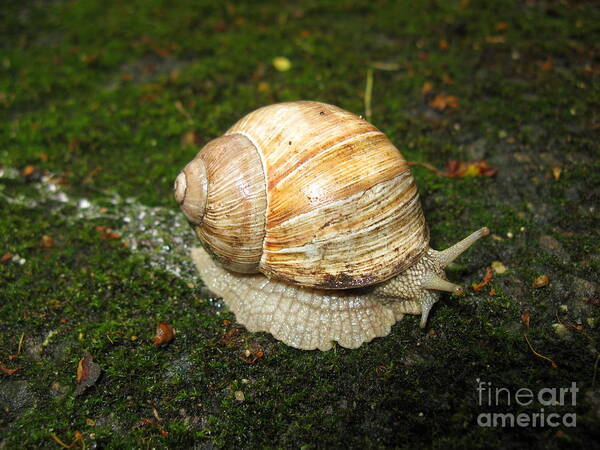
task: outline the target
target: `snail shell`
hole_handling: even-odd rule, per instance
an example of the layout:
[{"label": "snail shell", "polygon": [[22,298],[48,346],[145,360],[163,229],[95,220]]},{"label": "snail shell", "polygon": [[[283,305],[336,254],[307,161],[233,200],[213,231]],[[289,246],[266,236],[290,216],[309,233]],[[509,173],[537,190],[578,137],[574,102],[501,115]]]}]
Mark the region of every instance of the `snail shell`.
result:
[{"label": "snail shell", "polygon": [[[252,330],[267,330],[285,342],[300,348],[329,348],[333,339],[348,347],[354,347],[377,336],[388,334],[390,326],[405,313],[421,314],[424,319],[438,296],[428,288],[455,291],[461,288],[446,281],[443,272],[443,263],[429,247],[429,235],[418,197],[417,188],[406,160],[383,133],[366,121],[338,107],[317,102],[299,101],[263,107],[243,117],[222,136],[208,143],[176,178],[175,197],[206,250],[194,250],[193,257],[207,286],[223,297],[240,322]],[[283,302],[291,311],[309,305],[310,311],[288,324],[290,315],[281,314]],[[366,321],[363,331],[352,330],[352,314],[359,314]],[[327,323],[314,319],[325,311],[331,312]],[[282,325],[296,332],[284,334],[278,332]],[[347,311],[348,317],[330,311]],[[487,232],[483,228],[474,240]],[[369,287],[363,293],[354,289]]]},{"label": "snail shell", "polygon": [[[222,265],[237,272],[260,272],[271,278],[299,285],[337,289],[364,286],[384,281],[410,266],[428,246],[428,232],[418,198],[416,186],[406,161],[383,133],[367,122],[337,107],[314,102],[294,102],[273,105],[256,110],[239,121],[221,137],[209,143],[185,169],[181,177],[200,179],[197,201],[184,201],[183,209],[199,237],[212,251]],[[187,198],[192,199],[196,192],[187,192]],[[183,182],[177,182],[180,192]]]}]

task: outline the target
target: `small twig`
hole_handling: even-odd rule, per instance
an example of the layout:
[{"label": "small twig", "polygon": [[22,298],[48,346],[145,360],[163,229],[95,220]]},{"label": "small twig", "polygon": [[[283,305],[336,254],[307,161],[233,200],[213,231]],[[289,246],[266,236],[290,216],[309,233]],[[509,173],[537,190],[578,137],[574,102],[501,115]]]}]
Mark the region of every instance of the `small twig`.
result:
[{"label": "small twig", "polygon": [[584,328],[580,325],[577,325],[569,323],[563,323],[559,316],[558,309],[555,314],[556,314],[556,316],[557,322],[566,327],[570,327],[578,331],[582,331],[583,329]]},{"label": "small twig", "polygon": [[529,346],[531,350],[534,354],[535,355],[550,362],[553,368],[557,368],[558,367],[556,363],[550,358],[540,354],[533,348],[527,336],[527,334],[524,334],[525,339]]},{"label": "small twig", "polygon": [[24,333],[22,333],[20,337],[18,346],[17,355],[18,355],[22,352],[23,346],[24,337]]},{"label": "small twig", "polygon": [[446,174],[438,169],[434,166],[428,163],[423,162],[409,161],[408,164],[410,166],[418,166],[423,167],[434,172],[438,175],[441,176],[445,176]]},{"label": "small twig", "polygon": [[364,98],[365,116],[366,119],[369,123],[371,120],[372,113],[371,106],[372,99],[373,79],[373,68],[369,67],[367,70],[367,74],[365,90]]},{"label": "small twig", "polygon": [[396,63],[388,62],[371,62],[370,65],[372,68],[385,71],[396,71],[400,69],[401,68],[400,64]]},{"label": "small twig", "polygon": [[177,100],[175,103],[175,106],[178,111],[189,121],[187,122],[193,123],[193,119],[187,110],[186,110],[181,101]]},{"label": "small twig", "polygon": [[57,436],[56,434],[52,433],[50,435],[57,444],[66,449],[68,449],[72,447],[72,445],[68,445]]}]

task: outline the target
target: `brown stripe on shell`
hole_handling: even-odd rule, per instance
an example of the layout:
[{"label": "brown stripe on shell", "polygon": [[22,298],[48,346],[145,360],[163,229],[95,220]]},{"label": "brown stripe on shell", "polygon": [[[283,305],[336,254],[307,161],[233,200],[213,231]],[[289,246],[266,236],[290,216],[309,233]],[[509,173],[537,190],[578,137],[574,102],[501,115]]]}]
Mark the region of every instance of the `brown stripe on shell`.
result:
[{"label": "brown stripe on shell", "polygon": [[245,273],[257,272],[263,246],[266,203],[265,179],[260,158],[253,144],[246,137],[239,135],[219,137],[208,143],[197,156],[204,161],[208,179],[208,195],[205,214],[202,223],[194,227],[198,237],[209,247],[212,254],[226,267],[233,271]]}]

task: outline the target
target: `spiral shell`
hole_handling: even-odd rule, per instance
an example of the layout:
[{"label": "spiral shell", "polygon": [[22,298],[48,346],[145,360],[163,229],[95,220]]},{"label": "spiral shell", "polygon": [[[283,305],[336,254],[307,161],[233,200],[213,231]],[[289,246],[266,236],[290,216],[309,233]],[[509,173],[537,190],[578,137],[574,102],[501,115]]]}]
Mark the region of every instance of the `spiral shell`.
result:
[{"label": "spiral shell", "polygon": [[208,143],[184,169],[176,181],[175,196],[206,249],[228,269],[241,273],[261,272],[269,278],[303,286],[336,289],[367,286],[384,281],[408,268],[428,249],[429,234],[420,205],[416,185],[405,159],[381,131],[353,114],[331,105],[316,102],[300,101],[263,107],[245,116],[220,137]]}]

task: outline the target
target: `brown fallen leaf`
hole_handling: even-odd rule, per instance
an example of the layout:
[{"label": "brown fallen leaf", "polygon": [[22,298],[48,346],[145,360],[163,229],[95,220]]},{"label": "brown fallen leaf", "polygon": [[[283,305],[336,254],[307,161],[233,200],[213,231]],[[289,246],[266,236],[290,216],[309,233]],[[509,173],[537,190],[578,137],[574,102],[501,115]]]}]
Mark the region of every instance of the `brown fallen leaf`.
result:
[{"label": "brown fallen leaf", "polygon": [[459,99],[455,96],[448,96],[444,94],[440,93],[435,96],[429,103],[432,108],[436,110],[441,111],[445,110],[446,108],[455,109],[458,107],[458,103]]},{"label": "brown fallen leaf", "polygon": [[76,380],[78,384],[75,391],[75,396],[82,394],[87,389],[96,383],[101,373],[101,369],[99,365],[93,361],[93,356],[88,352],[85,357],[80,360],[77,367],[77,375]]},{"label": "brown fallen leaf", "polygon": [[100,235],[101,239],[118,239],[122,236],[118,233],[114,232],[109,228],[105,226],[96,226],[95,229]]},{"label": "brown fallen leaf", "polygon": [[169,342],[174,338],[176,333],[172,326],[168,323],[160,321],[157,325],[156,329],[156,333],[153,341],[156,346],[160,346]]},{"label": "brown fallen leaf", "polygon": [[200,136],[197,132],[193,130],[190,130],[186,132],[181,136],[181,145],[184,146],[196,146],[200,144],[201,140]]},{"label": "brown fallen leaf", "polygon": [[539,288],[547,286],[550,282],[550,278],[549,276],[544,274],[538,277],[533,281],[532,286],[536,288]]},{"label": "brown fallen leaf", "polygon": [[50,248],[54,246],[54,240],[51,236],[47,235],[42,235],[40,242],[41,247],[46,248]]},{"label": "brown fallen leaf", "polygon": [[492,268],[490,267],[486,267],[485,272],[485,277],[484,275],[483,279],[484,280],[479,283],[473,285],[473,290],[478,291],[479,291],[485,286],[487,286],[492,278]]},{"label": "brown fallen leaf", "polygon": [[161,421],[155,418],[142,418],[132,427],[133,429],[140,428],[153,427],[158,428],[160,434],[164,436],[168,436],[168,432],[162,428]]},{"label": "brown fallen leaf", "polygon": [[259,359],[263,357],[264,357],[264,351],[260,350],[253,351],[247,350],[240,356],[241,360],[248,364],[253,364]]},{"label": "brown fallen leaf", "polygon": [[496,44],[504,43],[506,41],[506,37],[502,35],[491,35],[485,37],[485,40],[487,43]]},{"label": "brown fallen leaf", "polygon": [[0,365],[0,371],[9,376],[11,376],[16,372],[22,368],[20,367],[18,367],[14,369],[10,369],[5,367],[1,364]]},{"label": "brown fallen leaf", "polygon": [[229,347],[233,347],[238,345],[240,336],[242,332],[242,327],[234,326],[223,333],[221,337],[218,342],[219,344],[223,344]]},{"label": "brown fallen leaf", "polygon": [[35,166],[31,165],[27,165],[22,171],[22,175],[25,177],[27,177],[33,174],[36,169]]},{"label": "brown fallen leaf", "polygon": [[445,175],[448,177],[472,177],[485,176],[492,177],[497,171],[497,169],[492,167],[490,164],[483,160],[469,162],[450,160],[447,165],[447,169]]},{"label": "brown fallen leaf", "polygon": [[77,152],[79,149],[79,140],[77,137],[73,137],[69,142],[68,147],[69,151],[73,152]]},{"label": "brown fallen leaf", "polygon": [[442,74],[442,82],[447,85],[451,85],[454,84],[454,80],[446,73]]},{"label": "brown fallen leaf", "polygon": [[421,91],[423,92],[421,93],[425,95],[427,94],[433,90],[433,85],[431,82],[427,81],[423,84]]},{"label": "brown fallen leaf", "polygon": [[0,258],[0,263],[5,263],[9,261],[13,258],[14,255],[12,253],[8,252],[1,257]]},{"label": "brown fallen leaf", "polygon": [[541,69],[545,71],[551,71],[554,67],[554,65],[552,59],[549,58],[544,61],[539,63],[538,63]]},{"label": "brown fallen leaf", "polygon": [[492,271],[491,267],[487,267],[486,269],[486,273],[483,280],[479,283],[472,286],[475,291],[479,291],[485,286],[489,283],[492,277]]},{"label": "brown fallen leaf", "polygon": [[523,324],[526,328],[529,328],[530,326],[530,319],[531,315],[529,311],[524,311],[521,315],[521,320]]},{"label": "brown fallen leaf", "polygon": [[93,178],[104,168],[101,166],[97,166],[93,169],[86,175],[85,176],[82,181],[85,184],[91,184],[93,180]]}]

